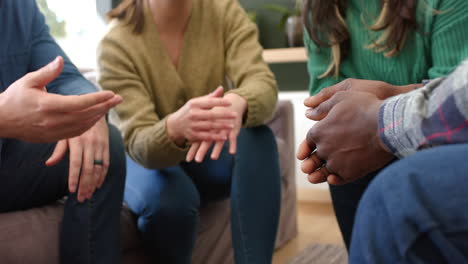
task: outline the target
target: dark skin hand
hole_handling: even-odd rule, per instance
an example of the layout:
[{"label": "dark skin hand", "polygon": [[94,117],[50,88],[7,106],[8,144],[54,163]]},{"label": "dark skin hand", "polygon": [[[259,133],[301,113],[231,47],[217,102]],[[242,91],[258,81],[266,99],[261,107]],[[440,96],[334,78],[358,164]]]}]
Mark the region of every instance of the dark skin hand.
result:
[{"label": "dark skin hand", "polygon": [[[326,88],[325,88],[315,95],[308,98],[304,101],[305,106],[312,108],[317,108],[316,112],[321,112],[321,104],[329,99],[334,95],[339,92],[345,91],[349,91],[366,92],[375,95],[378,99],[383,100],[396,95],[409,92],[413,90],[422,86],[422,84],[414,84],[403,86],[397,86],[386,83],[387,82],[369,80],[351,79],[347,79],[337,84]],[[323,118],[325,113],[321,113],[321,117]]]},{"label": "dark skin hand", "polygon": [[320,121],[309,130],[307,137],[300,145],[297,155],[298,159],[303,160],[302,171],[308,175],[308,179],[312,184],[327,182],[333,185],[340,185],[354,181],[366,175],[383,167],[394,159],[393,155],[387,151],[378,134],[378,114],[383,101],[373,94],[365,92],[342,91],[337,92],[326,101],[321,103],[319,108],[309,109],[306,116],[313,120]]}]

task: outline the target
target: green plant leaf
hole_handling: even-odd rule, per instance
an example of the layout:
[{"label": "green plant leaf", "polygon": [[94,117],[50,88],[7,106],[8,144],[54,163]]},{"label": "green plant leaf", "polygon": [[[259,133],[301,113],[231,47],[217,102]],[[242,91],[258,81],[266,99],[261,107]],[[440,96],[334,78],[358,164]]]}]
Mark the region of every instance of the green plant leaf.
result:
[{"label": "green plant leaf", "polygon": [[275,4],[268,4],[263,7],[268,10],[277,12],[283,15],[288,15],[288,16],[292,14],[292,11],[289,9],[283,6]]},{"label": "green plant leaf", "polygon": [[285,25],[287,20],[290,16],[285,14],[285,15],[282,16],[280,20],[279,27],[280,30],[285,30]]},{"label": "green plant leaf", "polygon": [[255,23],[257,22],[257,12],[253,11],[251,11],[247,12],[247,13],[251,21]]}]

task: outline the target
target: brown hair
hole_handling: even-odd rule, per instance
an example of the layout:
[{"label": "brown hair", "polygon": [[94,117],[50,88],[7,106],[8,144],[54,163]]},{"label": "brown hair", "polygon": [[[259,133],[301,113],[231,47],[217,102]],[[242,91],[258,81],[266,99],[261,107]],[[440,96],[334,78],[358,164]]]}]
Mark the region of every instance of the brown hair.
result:
[{"label": "brown hair", "polygon": [[[319,78],[334,76],[338,76],[341,62],[350,46],[350,35],[345,20],[345,16],[347,8],[347,0],[306,0],[304,7],[303,20],[310,37],[318,47],[327,47],[331,48],[331,62],[328,68]],[[398,54],[404,47],[408,34],[416,30],[417,26],[416,14],[417,0],[381,0],[381,13],[374,24],[368,28],[373,31],[383,31],[379,38],[365,47],[371,49],[377,52],[383,52],[386,57],[392,57]]]},{"label": "brown hair", "polygon": [[143,0],[123,0],[118,6],[107,13],[107,18],[110,20],[115,18],[116,19],[124,20],[128,19],[128,25],[133,26],[133,32],[136,34],[142,34],[144,27],[144,11]]}]

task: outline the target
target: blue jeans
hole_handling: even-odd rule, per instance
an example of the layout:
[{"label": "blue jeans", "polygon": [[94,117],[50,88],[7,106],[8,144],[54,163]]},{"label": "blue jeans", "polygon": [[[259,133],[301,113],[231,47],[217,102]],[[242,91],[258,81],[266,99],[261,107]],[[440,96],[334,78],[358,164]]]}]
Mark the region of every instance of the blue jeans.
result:
[{"label": "blue jeans", "polygon": [[60,263],[68,264],[111,263],[121,263],[120,244],[120,211],[122,203],[125,178],[125,154],[119,131],[115,127],[109,126],[110,138],[110,166],[103,186],[95,192],[92,198],[83,203],[79,203],[75,194],[68,194],[68,169],[69,159],[67,154],[58,165],[51,167],[45,167],[45,161],[51,156],[56,144],[33,144],[11,139],[3,141],[0,170],[0,212],[5,212],[28,209],[49,204],[65,196],[69,195],[65,205],[63,218],[60,229]]},{"label": "blue jeans", "polygon": [[218,161],[209,160],[209,153],[201,164],[193,163],[182,163],[178,166],[157,170],[146,169],[127,158],[128,173],[125,190],[125,201],[133,212],[138,215],[138,227],[141,232],[149,253],[154,257],[156,263],[190,263],[199,221],[199,209],[206,203],[231,197],[232,236],[236,263],[249,263],[262,264],[271,263],[279,217],[280,203],[280,180],[277,148],[273,134],[266,126],[254,128],[242,129],[238,139],[238,150],[235,156],[230,156],[225,146]]},{"label": "blue jeans", "polygon": [[351,245],[350,256],[350,263],[357,263],[361,264],[370,263],[388,264],[403,263],[455,263],[459,264],[468,263],[468,144],[442,146],[423,151],[394,163],[382,171],[369,186],[360,203],[356,216]]}]

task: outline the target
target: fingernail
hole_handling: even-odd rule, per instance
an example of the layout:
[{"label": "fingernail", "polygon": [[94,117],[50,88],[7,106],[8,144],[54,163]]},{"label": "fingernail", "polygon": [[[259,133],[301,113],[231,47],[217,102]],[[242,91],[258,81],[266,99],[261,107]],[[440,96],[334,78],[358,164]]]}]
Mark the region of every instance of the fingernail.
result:
[{"label": "fingernail", "polygon": [[313,109],[310,109],[306,110],[305,116],[309,118],[314,116],[315,114],[315,110]]},{"label": "fingernail", "polygon": [[58,67],[59,63],[59,57],[57,56],[53,61],[51,64],[52,67],[54,68]]}]

